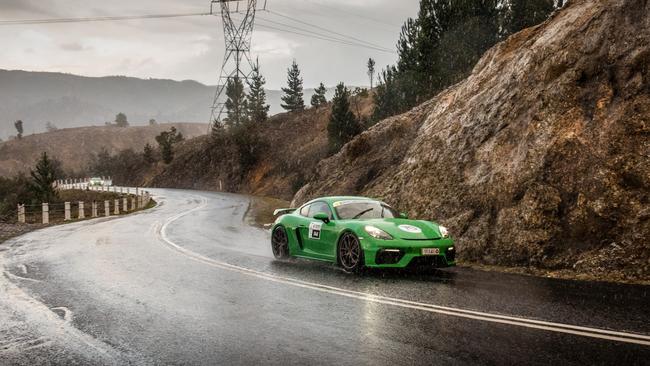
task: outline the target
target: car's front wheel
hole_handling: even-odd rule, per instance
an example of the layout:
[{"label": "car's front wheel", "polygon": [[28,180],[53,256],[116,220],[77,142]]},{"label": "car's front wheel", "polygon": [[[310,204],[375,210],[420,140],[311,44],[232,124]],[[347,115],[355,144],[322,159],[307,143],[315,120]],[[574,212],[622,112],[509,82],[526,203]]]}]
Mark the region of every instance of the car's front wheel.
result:
[{"label": "car's front wheel", "polygon": [[285,259],[289,257],[288,236],[285,228],[281,226],[277,226],[273,231],[272,236],[272,250],[273,254],[276,259]]},{"label": "car's front wheel", "polygon": [[339,242],[337,254],[339,263],[346,272],[358,272],[362,269],[364,264],[363,252],[358,238],[352,233],[344,233]]}]

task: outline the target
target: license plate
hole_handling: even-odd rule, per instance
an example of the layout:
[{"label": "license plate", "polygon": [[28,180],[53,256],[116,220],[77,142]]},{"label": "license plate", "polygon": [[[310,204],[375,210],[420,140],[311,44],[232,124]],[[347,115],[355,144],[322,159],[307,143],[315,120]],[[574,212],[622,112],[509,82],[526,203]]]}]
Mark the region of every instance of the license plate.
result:
[{"label": "license plate", "polygon": [[423,248],[422,251],[422,255],[439,255],[440,253],[440,252],[439,248]]}]

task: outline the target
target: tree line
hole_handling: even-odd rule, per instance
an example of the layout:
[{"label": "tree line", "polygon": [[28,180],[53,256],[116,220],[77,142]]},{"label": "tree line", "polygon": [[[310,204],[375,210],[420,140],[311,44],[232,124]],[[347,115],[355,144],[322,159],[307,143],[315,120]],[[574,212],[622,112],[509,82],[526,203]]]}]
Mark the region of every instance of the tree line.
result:
[{"label": "tree line", "polygon": [[388,66],[381,71],[379,77],[379,84],[376,89],[374,120],[379,120],[404,112],[429,99],[444,89],[465,78],[486,50],[515,32],[542,22],[555,10],[565,5],[563,0],[421,0],[417,18],[410,18],[403,24],[397,45],[398,59],[397,64]]}]

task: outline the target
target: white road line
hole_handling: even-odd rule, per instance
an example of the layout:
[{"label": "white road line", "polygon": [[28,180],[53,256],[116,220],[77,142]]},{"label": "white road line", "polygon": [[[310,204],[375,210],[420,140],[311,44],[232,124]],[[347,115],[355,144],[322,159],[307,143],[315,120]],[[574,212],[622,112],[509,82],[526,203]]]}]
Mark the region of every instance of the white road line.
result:
[{"label": "white road line", "polygon": [[184,216],[201,209],[207,205],[207,198],[200,197],[201,203],[196,207],[169,218],[158,230],[159,237],[172,249],[202,263],[215,267],[278,283],[361,300],[406,308],[495,323],[505,324],[529,328],[615,341],[650,346],[650,336],[646,335],[559,323],[482,312],[442,306],[371,294],[284,277],[258,271],[216,260],[191,251],[173,242],[167,235],[166,231],[169,225]]}]

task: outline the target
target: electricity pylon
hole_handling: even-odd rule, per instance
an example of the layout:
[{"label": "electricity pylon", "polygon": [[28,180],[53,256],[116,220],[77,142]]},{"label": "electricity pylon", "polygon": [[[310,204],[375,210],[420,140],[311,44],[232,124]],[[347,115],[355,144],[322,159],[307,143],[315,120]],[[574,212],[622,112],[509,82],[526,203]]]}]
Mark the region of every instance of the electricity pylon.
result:
[{"label": "electricity pylon", "polygon": [[[255,15],[257,8],[258,0],[211,0],[210,9],[210,14],[214,14],[215,7],[219,6],[223,25],[225,45],[225,52],[215,95],[212,106],[210,125],[211,126],[215,123],[221,123],[221,117],[226,104],[219,99],[224,96],[228,81],[238,78],[246,85],[253,68],[253,63],[250,55],[251,41],[254,25]],[[233,19],[232,14],[241,15],[242,19]],[[266,9],[266,0],[262,9]]]}]

